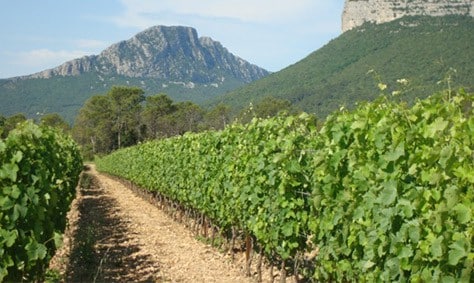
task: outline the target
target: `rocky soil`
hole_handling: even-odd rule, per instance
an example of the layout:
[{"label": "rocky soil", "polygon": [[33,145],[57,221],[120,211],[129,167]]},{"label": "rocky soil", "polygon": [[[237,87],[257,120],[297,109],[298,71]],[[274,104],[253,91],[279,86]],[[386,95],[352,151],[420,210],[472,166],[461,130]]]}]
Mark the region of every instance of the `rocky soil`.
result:
[{"label": "rocky soil", "polygon": [[[236,255],[232,261],[231,256],[199,240],[183,224],[176,222],[161,210],[126,187],[120,182],[97,172],[92,165],[85,173],[77,197],[73,203],[69,216],[69,226],[65,236],[63,247],[59,250],[51,263],[52,272],[60,281],[71,282],[256,282],[255,273],[253,277],[247,277],[244,273],[243,255]],[[264,282],[271,281],[268,267],[265,271]]]}]

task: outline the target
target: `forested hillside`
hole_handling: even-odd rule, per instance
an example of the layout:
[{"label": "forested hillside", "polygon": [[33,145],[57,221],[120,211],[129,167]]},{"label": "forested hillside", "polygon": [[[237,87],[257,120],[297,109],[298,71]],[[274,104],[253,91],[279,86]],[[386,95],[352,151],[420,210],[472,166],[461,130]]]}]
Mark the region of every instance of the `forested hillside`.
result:
[{"label": "forested hillside", "polygon": [[[212,103],[222,102],[229,105],[234,109],[241,109],[270,95],[290,100],[292,104],[320,117],[325,117],[331,112],[341,106],[352,107],[358,102],[372,100],[378,95],[378,83],[387,84],[387,92],[402,90],[402,95],[396,98],[412,102],[417,97],[425,97],[434,91],[462,86],[471,91],[474,86],[474,49],[471,44],[474,40],[474,21],[473,17],[453,16],[444,17],[407,17],[379,25],[368,23],[345,33],[299,62],[281,71],[229,93]],[[405,79],[408,84],[400,85],[397,81]]]}]

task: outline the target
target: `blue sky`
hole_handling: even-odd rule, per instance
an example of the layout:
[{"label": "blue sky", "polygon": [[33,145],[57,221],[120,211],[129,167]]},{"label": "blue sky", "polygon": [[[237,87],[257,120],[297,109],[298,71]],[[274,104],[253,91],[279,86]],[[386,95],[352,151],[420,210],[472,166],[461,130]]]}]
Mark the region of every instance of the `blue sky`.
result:
[{"label": "blue sky", "polygon": [[3,0],[0,11],[0,78],[5,78],[30,74],[54,67],[66,61],[87,55],[98,54],[113,43],[128,39],[140,31],[155,25],[182,25],[196,28],[199,36],[208,36],[220,42],[232,53],[250,62],[272,71],[277,71],[304,58],[313,51],[321,47],[341,33],[341,17],[344,0],[203,0],[199,1],[187,0],[29,0],[8,1]]}]

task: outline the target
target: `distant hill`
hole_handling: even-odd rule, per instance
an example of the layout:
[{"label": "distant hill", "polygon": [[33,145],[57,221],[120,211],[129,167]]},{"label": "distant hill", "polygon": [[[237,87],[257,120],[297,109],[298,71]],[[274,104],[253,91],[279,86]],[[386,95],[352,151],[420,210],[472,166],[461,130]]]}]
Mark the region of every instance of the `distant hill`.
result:
[{"label": "distant hill", "polygon": [[188,27],[176,27],[156,26],[139,33],[129,40],[120,42],[111,46],[98,55],[84,57],[67,62],[55,68],[26,76],[0,80],[0,114],[7,115],[22,112],[31,117],[47,113],[56,112],[72,122],[78,110],[90,96],[107,92],[114,85],[132,85],[140,87],[145,90],[147,94],[166,93],[175,101],[188,100],[198,103],[268,75],[267,71],[232,54],[218,42],[208,37],[198,37],[196,29]]},{"label": "distant hill", "polygon": [[[366,23],[341,35],[299,62],[269,76],[231,92],[211,102],[215,104],[221,102],[231,105],[234,110],[239,110],[268,96],[286,99],[308,112],[314,113],[320,117],[324,117],[341,106],[353,107],[356,102],[372,100],[380,94],[377,84],[381,82],[388,85],[386,93],[403,89],[401,96],[397,98],[411,102],[417,97],[423,97],[445,88],[452,87],[464,86],[472,91],[474,80],[474,19],[469,16],[457,16],[431,17],[415,16],[406,17],[382,24]],[[406,87],[396,83],[400,79],[406,79],[409,83]]]}]

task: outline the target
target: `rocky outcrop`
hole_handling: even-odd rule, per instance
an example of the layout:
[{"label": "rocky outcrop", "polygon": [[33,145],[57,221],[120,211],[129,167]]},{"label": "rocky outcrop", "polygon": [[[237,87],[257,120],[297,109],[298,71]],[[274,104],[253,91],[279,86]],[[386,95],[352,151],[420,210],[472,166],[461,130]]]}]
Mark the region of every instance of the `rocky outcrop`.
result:
[{"label": "rocky outcrop", "polygon": [[469,15],[474,18],[473,0],[345,0],[344,10],[342,16],[342,28],[343,32],[361,25],[366,22],[382,23],[387,22],[406,16],[412,16],[425,15],[434,16],[457,15]]},{"label": "rocky outcrop", "polygon": [[114,74],[132,77],[153,78],[174,81],[188,81],[196,83],[212,83],[219,82],[229,76],[239,81],[248,82],[267,76],[267,71],[244,60],[232,54],[218,42],[206,37],[199,38],[195,29],[188,27],[177,27],[157,26],[148,29],[138,34],[129,40],[120,42],[111,46],[98,55],[85,57],[67,62],[55,68],[34,74],[29,77],[40,78],[49,78],[55,76],[73,76],[82,74],[86,72],[96,72],[100,74],[112,75]]}]

